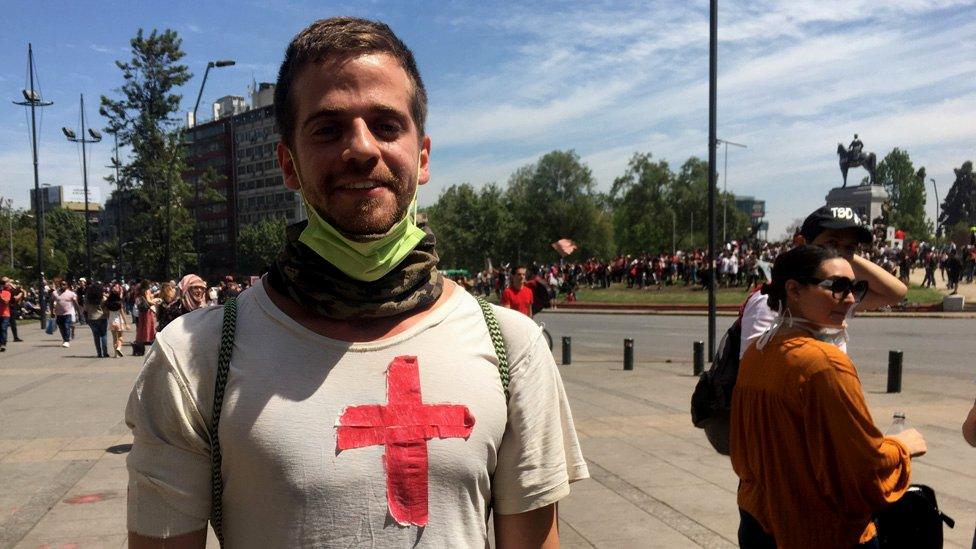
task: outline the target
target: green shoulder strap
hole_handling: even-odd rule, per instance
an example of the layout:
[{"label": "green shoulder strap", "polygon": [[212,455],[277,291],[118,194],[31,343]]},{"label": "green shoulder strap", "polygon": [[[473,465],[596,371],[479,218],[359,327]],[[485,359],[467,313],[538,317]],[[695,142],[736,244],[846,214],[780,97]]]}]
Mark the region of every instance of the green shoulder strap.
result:
[{"label": "green shoulder strap", "polygon": [[[223,492],[222,469],[222,459],[218,434],[219,421],[222,408],[235,336],[237,317],[237,304],[235,298],[229,298],[224,305],[224,311],[215,382],[212,420],[209,434],[211,443],[211,479],[212,495],[210,521],[221,547],[223,546],[222,513],[222,496]],[[490,304],[481,297],[476,297],[481,308],[498,361],[498,369],[507,402],[509,398],[509,368],[506,349],[499,325]]]},{"label": "green shoulder strap", "polygon": [[501,381],[505,394],[507,403],[509,397],[509,367],[506,348],[501,332],[499,324],[490,304],[486,300],[479,296],[475,296],[481,308],[494,348],[498,362],[498,368]]},{"label": "green shoulder strap", "polygon": [[222,514],[222,496],[223,492],[222,469],[222,458],[218,434],[218,428],[224,397],[224,393],[228,377],[230,361],[235,338],[237,315],[237,303],[235,298],[229,298],[224,305],[224,310],[220,345],[218,353],[218,362],[215,383],[212,419],[210,433],[212,463],[211,468],[211,481],[212,493],[210,521],[221,547],[223,547]]}]

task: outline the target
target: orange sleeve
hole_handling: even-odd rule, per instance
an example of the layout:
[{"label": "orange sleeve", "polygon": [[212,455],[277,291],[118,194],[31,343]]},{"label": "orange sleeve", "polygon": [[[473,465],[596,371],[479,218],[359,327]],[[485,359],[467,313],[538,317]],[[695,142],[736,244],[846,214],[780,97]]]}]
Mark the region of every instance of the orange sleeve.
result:
[{"label": "orange sleeve", "polygon": [[511,308],[511,301],[510,290],[509,288],[505,288],[502,293],[501,300],[501,304],[506,307]]},{"label": "orange sleeve", "polygon": [[866,405],[859,380],[850,359],[838,351],[837,356],[830,354],[826,357],[834,366],[819,371],[810,376],[803,388],[803,410],[807,444],[817,480],[829,501],[851,514],[869,514],[900,498],[908,487],[911,469],[909,454],[901,444],[884,437],[874,424]]}]

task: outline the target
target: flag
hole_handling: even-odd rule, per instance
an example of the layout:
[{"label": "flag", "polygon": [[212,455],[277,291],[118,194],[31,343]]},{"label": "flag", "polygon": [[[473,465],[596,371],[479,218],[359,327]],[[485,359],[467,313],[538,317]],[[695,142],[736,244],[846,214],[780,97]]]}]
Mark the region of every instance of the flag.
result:
[{"label": "flag", "polygon": [[565,257],[573,253],[578,249],[578,245],[573,241],[569,239],[561,239],[551,244],[551,245],[557,252],[561,257]]}]

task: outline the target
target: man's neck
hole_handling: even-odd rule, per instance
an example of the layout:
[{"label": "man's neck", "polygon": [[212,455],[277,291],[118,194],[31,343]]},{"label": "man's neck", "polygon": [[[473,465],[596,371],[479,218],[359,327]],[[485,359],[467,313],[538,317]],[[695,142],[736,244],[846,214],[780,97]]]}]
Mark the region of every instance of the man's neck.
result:
[{"label": "man's neck", "polygon": [[443,291],[435,303],[423,309],[409,311],[402,314],[390,317],[340,320],[323,317],[308,310],[290,297],[277,292],[264,276],[262,283],[265,290],[271,300],[283,313],[311,331],[330,338],[350,342],[371,342],[394,336],[416,324],[439,307],[446,303],[457,287],[454,282],[445,277]]}]

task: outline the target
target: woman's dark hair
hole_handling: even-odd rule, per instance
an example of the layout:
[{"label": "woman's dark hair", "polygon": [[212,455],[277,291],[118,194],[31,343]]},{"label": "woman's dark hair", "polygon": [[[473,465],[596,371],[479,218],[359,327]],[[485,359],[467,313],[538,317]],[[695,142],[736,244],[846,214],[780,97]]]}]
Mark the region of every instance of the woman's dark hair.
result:
[{"label": "woman's dark hair", "polygon": [[85,298],[88,303],[96,306],[101,305],[103,298],[104,287],[100,284],[94,283],[87,288]]},{"label": "woman's dark hair", "polygon": [[106,299],[105,304],[106,308],[110,311],[117,311],[121,310],[122,306],[122,298],[117,294],[113,292],[109,294],[108,298]]},{"label": "woman's dark hair", "polygon": [[788,280],[797,280],[816,277],[823,262],[830,259],[841,257],[836,250],[813,245],[802,245],[794,248],[776,257],[772,269],[772,281],[763,287],[762,293],[768,296],[768,307],[775,311],[785,305],[786,297],[785,285]]}]

